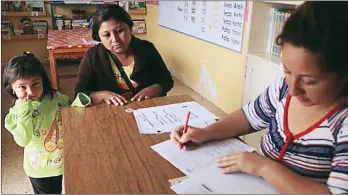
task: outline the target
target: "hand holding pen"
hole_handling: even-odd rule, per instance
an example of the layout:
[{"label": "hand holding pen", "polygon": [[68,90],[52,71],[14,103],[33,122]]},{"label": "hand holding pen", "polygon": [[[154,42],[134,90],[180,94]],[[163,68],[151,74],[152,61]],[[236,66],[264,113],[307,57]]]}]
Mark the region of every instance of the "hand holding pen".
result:
[{"label": "hand holding pen", "polygon": [[[189,119],[190,117],[190,111],[189,111],[186,118],[185,125],[184,127],[183,134],[187,133]],[[182,149],[185,143],[181,143],[180,150]]]},{"label": "hand holding pen", "polygon": [[196,127],[189,126],[189,123],[190,113],[188,113],[186,119],[185,124],[181,125],[176,128],[172,130],[170,137],[170,138],[180,149],[187,150],[189,146],[194,145],[200,144],[204,142],[208,139],[209,136],[206,131],[200,128],[194,128]]}]

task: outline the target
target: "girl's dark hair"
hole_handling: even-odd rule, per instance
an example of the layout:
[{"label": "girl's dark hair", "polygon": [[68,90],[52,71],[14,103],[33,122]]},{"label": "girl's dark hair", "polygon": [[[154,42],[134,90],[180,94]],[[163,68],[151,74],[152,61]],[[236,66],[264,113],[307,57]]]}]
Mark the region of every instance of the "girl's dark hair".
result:
[{"label": "girl's dark hair", "polygon": [[43,84],[43,96],[49,96],[52,100],[54,93],[56,90],[52,88],[51,83],[41,63],[32,53],[28,52],[23,52],[23,55],[14,57],[10,59],[4,71],[3,76],[3,81],[5,90],[11,95],[12,99],[12,103],[11,107],[13,106],[18,97],[15,95],[11,85],[13,83],[17,80],[29,76],[41,76]]},{"label": "girl's dark hair", "polygon": [[130,29],[132,29],[134,24],[132,19],[130,16],[121,6],[117,5],[107,5],[98,9],[96,13],[95,13],[93,17],[92,28],[92,38],[96,41],[100,41],[100,38],[98,33],[101,23],[108,20],[112,19],[121,21],[127,24]]},{"label": "girl's dark hair", "polygon": [[294,10],[284,26],[282,33],[276,39],[278,45],[283,46],[284,43],[290,43],[297,47],[302,47],[308,50],[314,54],[318,54],[320,58],[320,67],[323,71],[340,73],[344,75],[348,75],[348,67],[346,59],[347,52],[348,38],[346,28],[348,24],[348,2],[314,1],[307,1]]},{"label": "girl's dark hair", "polygon": [[[284,26],[282,33],[276,39],[277,44],[283,46],[284,43],[289,43],[296,47],[303,47],[315,55],[318,55],[319,59],[319,67],[322,71],[327,72],[335,73],[339,76],[344,79],[348,77],[348,63],[346,59],[348,42],[348,37],[346,27],[348,24],[348,2],[330,1],[325,2],[315,1],[307,1],[294,10],[291,14]],[[348,87],[346,84],[341,93],[342,102],[346,107],[348,104]]]}]

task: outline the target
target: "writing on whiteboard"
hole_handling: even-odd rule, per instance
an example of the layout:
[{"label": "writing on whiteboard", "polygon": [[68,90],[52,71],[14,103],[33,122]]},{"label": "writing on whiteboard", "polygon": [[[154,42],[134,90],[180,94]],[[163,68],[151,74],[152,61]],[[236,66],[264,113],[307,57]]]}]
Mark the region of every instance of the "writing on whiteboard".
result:
[{"label": "writing on whiteboard", "polygon": [[189,35],[224,47],[239,52],[241,51],[242,43],[246,2],[244,1],[159,1],[159,25],[184,33]]}]

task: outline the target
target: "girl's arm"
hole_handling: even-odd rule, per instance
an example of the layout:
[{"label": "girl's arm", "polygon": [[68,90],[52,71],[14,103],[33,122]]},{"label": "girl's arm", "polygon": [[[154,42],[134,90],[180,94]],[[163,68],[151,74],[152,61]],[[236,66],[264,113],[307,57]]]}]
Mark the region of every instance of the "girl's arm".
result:
[{"label": "girl's arm", "polygon": [[55,94],[58,101],[62,106],[63,107],[69,106],[76,107],[86,107],[92,105],[92,101],[90,97],[87,95],[83,93],[78,93],[75,98],[74,101],[71,101],[68,96],[65,95],[59,92],[55,92],[57,93]]},{"label": "girl's arm", "polygon": [[33,130],[32,114],[33,110],[32,106],[30,102],[25,102],[23,103],[19,103],[12,107],[9,112],[6,116],[5,121],[5,127],[13,136],[15,141],[18,145],[23,147],[27,146],[30,142],[33,134]]},{"label": "girl's arm", "polygon": [[57,91],[55,94],[55,96],[60,104],[61,104],[62,107],[70,106],[72,102],[69,97]]}]

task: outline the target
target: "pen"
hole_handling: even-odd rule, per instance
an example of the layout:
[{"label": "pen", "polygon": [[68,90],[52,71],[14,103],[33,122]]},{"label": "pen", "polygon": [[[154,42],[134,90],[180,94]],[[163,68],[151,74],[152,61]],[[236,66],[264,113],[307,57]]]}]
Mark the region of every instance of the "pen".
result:
[{"label": "pen", "polygon": [[184,128],[183,133],[186,133],[188,128],[188,124],[190,116],[190,110],[187,115]]},{"label": "pen", "polygon": [[[184,128],[183,133],[184,134],[187,132],[189,119],[190,117],[190,110],[187,114],[187,115]],[[183,144],[182,142],[180,149],[181,150],[183,146]]]}]

